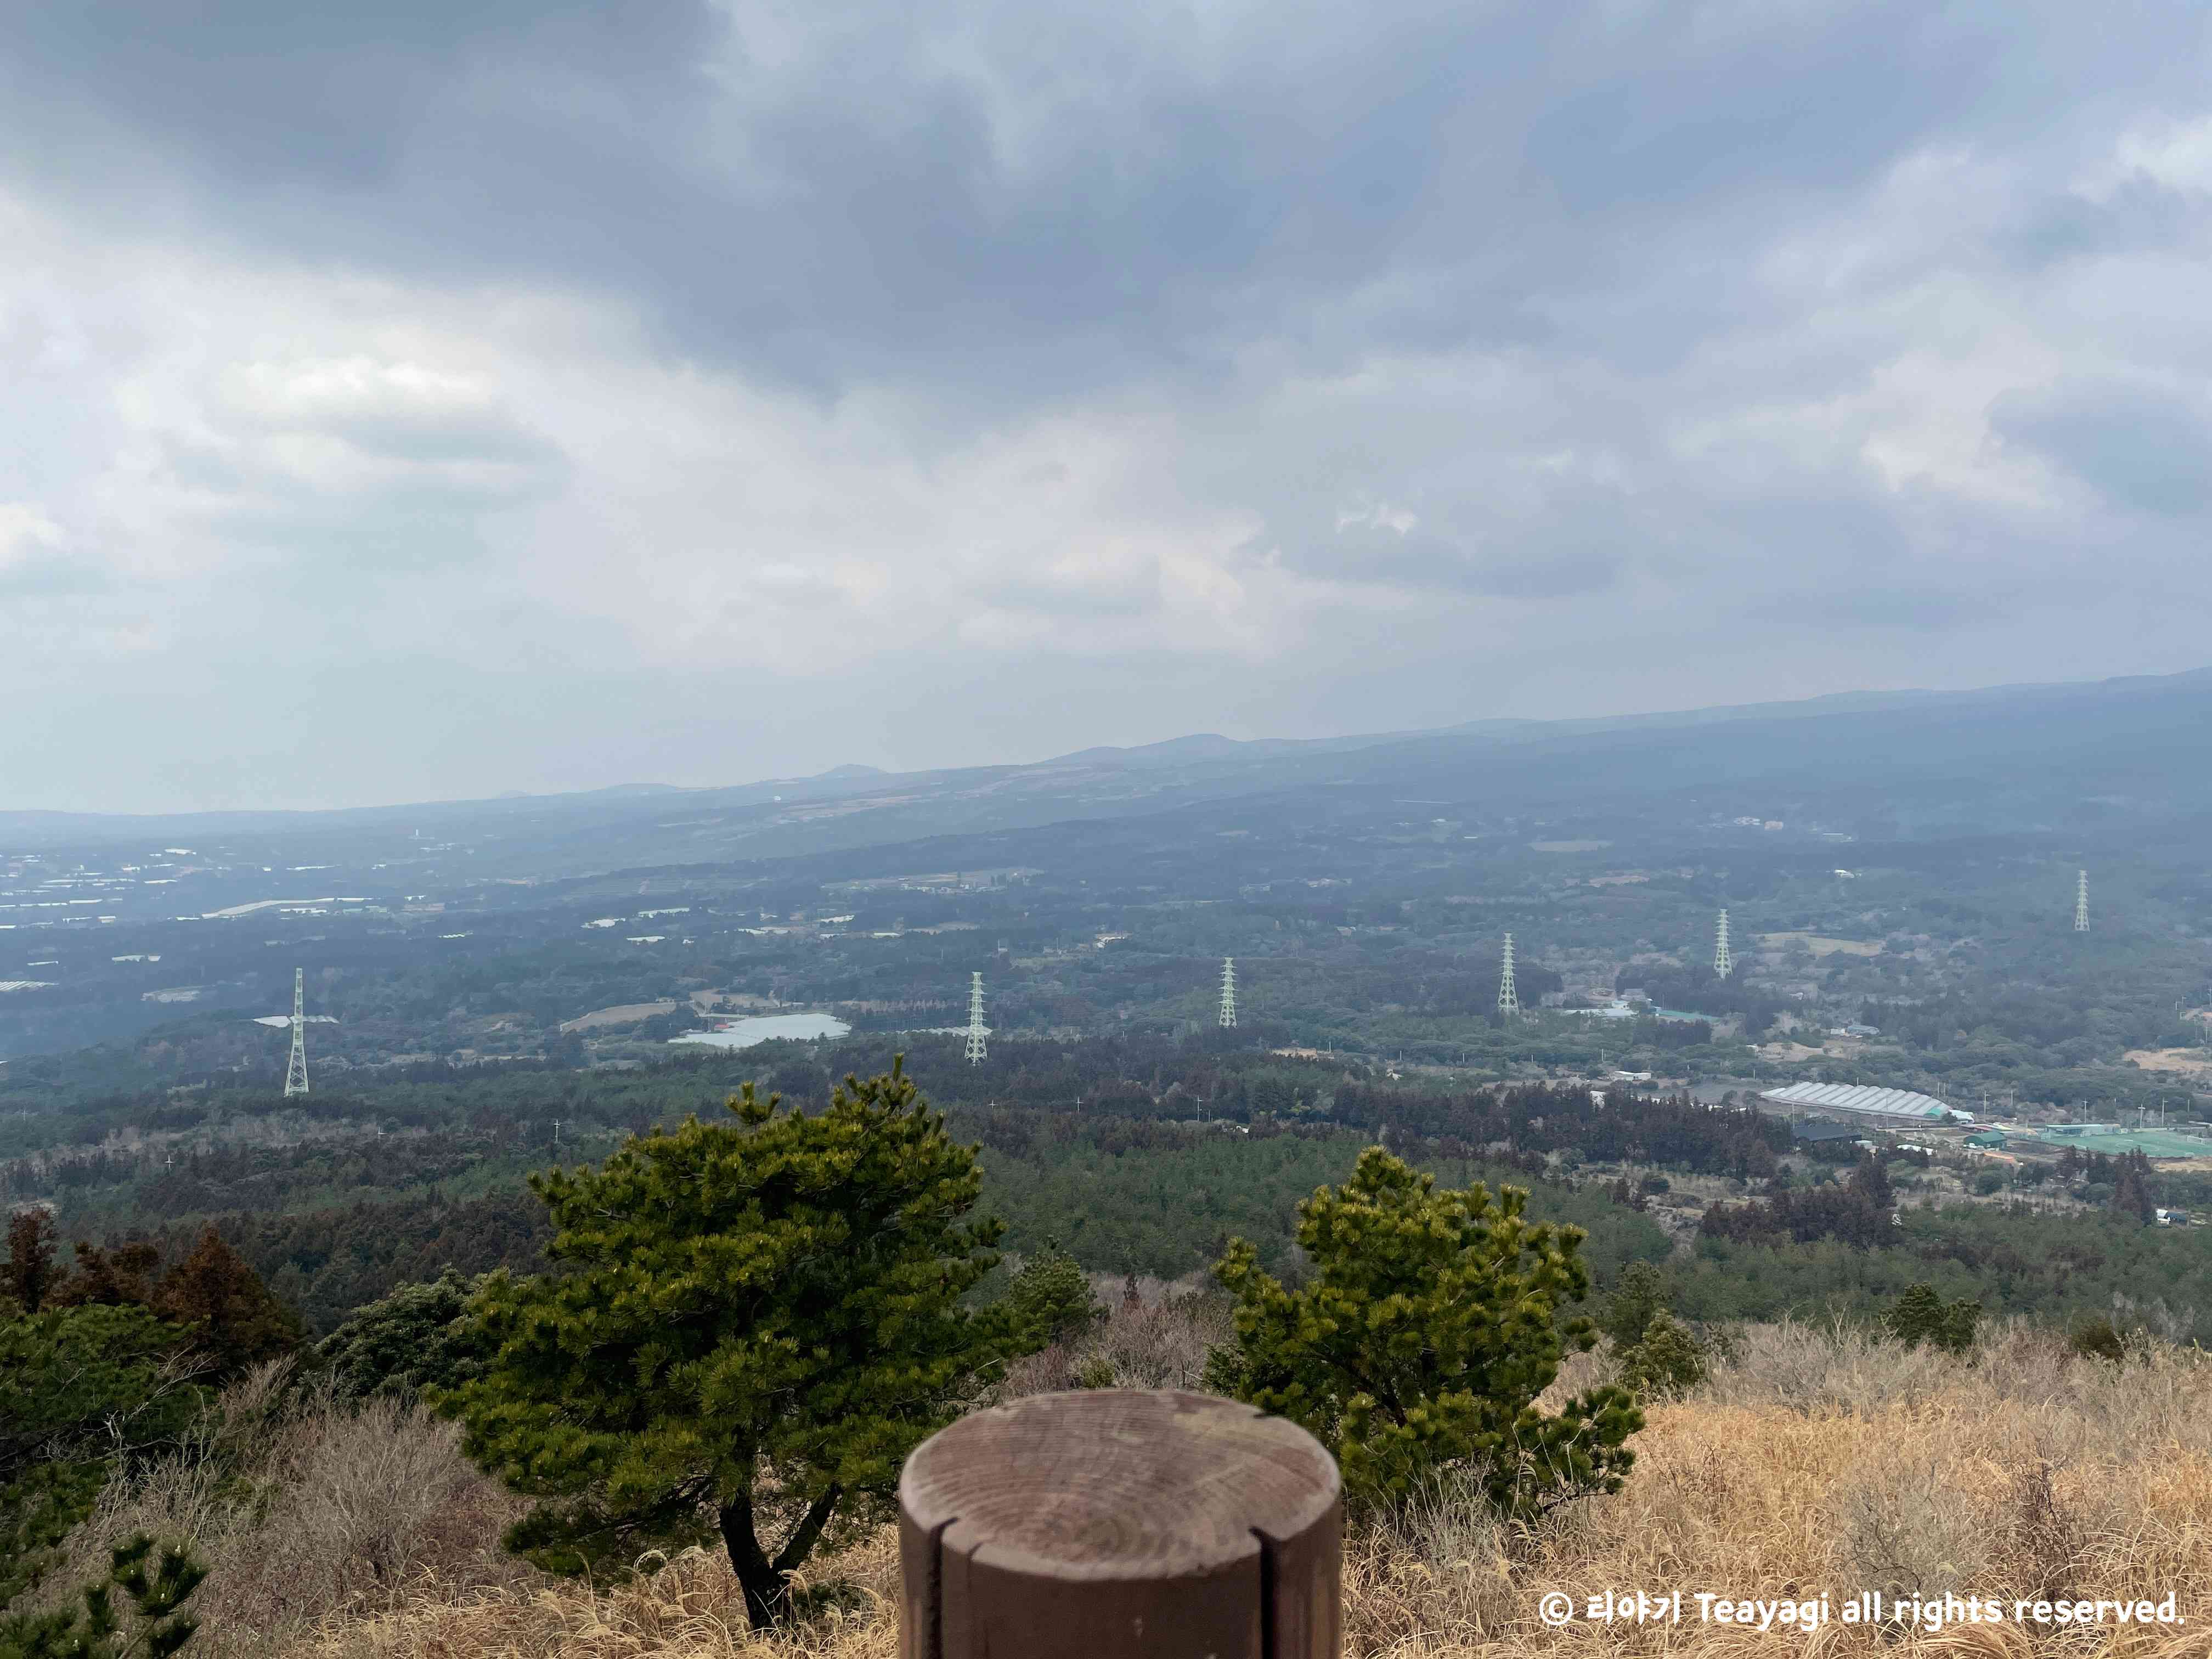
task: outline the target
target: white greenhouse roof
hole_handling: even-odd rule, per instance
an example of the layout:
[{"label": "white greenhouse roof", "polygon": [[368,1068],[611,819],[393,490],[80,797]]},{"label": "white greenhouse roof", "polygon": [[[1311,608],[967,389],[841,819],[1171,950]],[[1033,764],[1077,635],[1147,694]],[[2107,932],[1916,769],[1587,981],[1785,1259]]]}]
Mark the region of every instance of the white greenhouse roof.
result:
[{"label": "white greenhouse roof", "polygon": [[1868,1085],[1802,1083],[1761,1092],[1761,1100],[1792,1107],[1838,1110],[1868,1115],[1913,1120],[1940,1119],[1953,1110],[1937,1098],[1909,1091]]}]

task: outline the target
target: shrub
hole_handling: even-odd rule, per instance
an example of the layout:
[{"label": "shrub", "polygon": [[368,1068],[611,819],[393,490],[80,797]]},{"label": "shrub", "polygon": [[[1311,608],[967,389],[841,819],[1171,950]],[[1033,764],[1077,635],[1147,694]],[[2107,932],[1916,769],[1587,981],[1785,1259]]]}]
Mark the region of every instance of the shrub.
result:
[{"label": "shrub", "polygon": [[2125,1340],[2108,1316],[2099,1315],[2086,1318],[2075,1326],[2069,1337],[2069,1346],[2073,1352],[2081,1357],[2104,1359],[2118,1364],[2125,1359],[2127,1352]]},{"label": "shrub", "polygon": [[1972,1349],[1982,1312],[1979,1303],[1965,1299],[1946,1304],[1930,1285],[1916,1283],[1900,1294],[1895,1305],[1882,1319],[1890,1334],[1910,1347],[1923,1342],[1948,1353],[1964,1354]]},{"label": "shrub", "polygon": [[428,1389],[451,1390],[481,1373],[493,1350],[488,1336],[469,1315],[470,1298],[482,1285],[448,1267],[435,1281],[405,1285],[362,1308],[317,1346],[316,1357],[331,1370],[341,1393],[362,1396],[382,1393],[409,1395]]},{"label": "shrub", "polygon": [[1650,1317],[1639,1340],[1622,1352],[1617,1382],[1640,1399],[1676,1397],[1705,1379],[1708,1357],[1703,1346],[1683,1324],[1662,1310]]},{"label": "shrub", "polygon": [[1554,1415],[1534,1405],[1557,1376],[1568,1344],[1586,1351],[1595,1340],[1588,1321],[1563,1319],[1564,1305],[1588,1293],[1579,1229],[1525,1221],[1526,1193],[1507,1187],[1495,1201],[1483,1186],[1445,1191],[1382,1149],[1369,1147],[1344,1187],[1322,1188],[1300,1206],[1297,1240],[1312,1263],[1309,1283],[1293,1291],[1261,1271],[1250,1243],[1235,1239],[1215,1272],[1237,1300],[1235,1341],[1217,1351],[1207,1370],[1209,1385],[1302,1423],[1336,1455],[1354,1501],[1394,1510],[1455,1466],[1476,1469],[1490,1502],[1509,1515],[1528,1519],[1577,1496],[1618,1490],[1633,1457],[1624,1443],[1643,1419],[1626,1390],[1605,1386],[1571,1399]]}]

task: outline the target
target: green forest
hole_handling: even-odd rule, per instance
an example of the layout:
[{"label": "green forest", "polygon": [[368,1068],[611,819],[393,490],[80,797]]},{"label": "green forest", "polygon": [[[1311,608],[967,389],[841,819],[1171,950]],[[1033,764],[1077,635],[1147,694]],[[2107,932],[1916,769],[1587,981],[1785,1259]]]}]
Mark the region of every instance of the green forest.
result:
[{"label": "green forest", "polygon": [[[1364,1146],[1381,1142],[1451,1184],[1527,1188],[1534,1216],[1579,1225],[1601,1286],[1633,1260],[1663,1264],[1685,1316],[1711,1321],[1832,1312],[1867,1318],[1916,1281],[2000,1311],[2064,1322],[2128,1299],[2181,1335],[2212,1333],[2212,1230],[2146,1225],[2140,1192],[2124,1198],[2110,1159],[2063,1161],[2020,1196],[1936,1200],[1923,1188],[1925,1155],[1890,1153],[1878,1203],[1863,1198],[1864,1171],[1793,1152],[1788,1125],[1749,1109],[1617,1088],[1601,1106],[1586,1088],[1540,1084],[1465,1085],[1227,1046],[1212,1032],[1181,1041],[1144,1036],[1066,1044],[1000,1043],[983,1066],[968,1066],[951,1037],[916,1042],[903,1061],[963,1140],[979,1147],[985,1193],[1018,1255],[1057,1243],[1087,1270],[1175,1279],[1205,1272],[1234,1236],[1251,1239],[1267,1271],[1295,1278],[1294,1206],[1317,1187],[1344,1179]],[[755,1079],[793,1110],[820,1110],[836,1077],[886,1070],[900,1048],[888,1038],[857,1036],[836,1044],[779,1043],[743,1056],[690,1055],[639,1070],[586,1073],[504,1070],[422,1075],[300,1102],[263,1091],[149,1092],[101,1106],[104,1122],[129,1124],[134,1138],[57,1146],[0,1165],[0,1201],[48,1205],[64,1237],[110,1246],[134,1239],[174,1261],[211,1225],[316,1332],[401,1285],[501,1267],[536,1270],[548,1232],[524,1180],[532,1170],[599,1163],[633,1133],[696,1115],[714,1121],[740,1082]],[[1656,1197],[1679,1182],[1702,1183],[1712,1200],[1670,1230],[1660,1224]],[[2151,1173],[2160,1202],[2191,1201],[2203,1179]],[[2027,1203],[2066,1198],[2070,1213]]]}]

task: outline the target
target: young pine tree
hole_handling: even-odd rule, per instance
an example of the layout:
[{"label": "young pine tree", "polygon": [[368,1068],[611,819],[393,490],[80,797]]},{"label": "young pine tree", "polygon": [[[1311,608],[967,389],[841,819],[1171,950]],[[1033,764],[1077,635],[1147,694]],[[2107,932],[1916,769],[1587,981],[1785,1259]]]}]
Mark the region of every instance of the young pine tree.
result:
[{"label": "young pine tree", "polygon": [[13,1300],[21,1314],[38,1313],[59,1280],[56,1262],[58,1240],[51,1212],[40,1205],[18,1210],[10,1218],[8,1229],[8,1251],[6,1261],[0,1264],[0,1296]]},{"label": "young pine tree", "polygon": [[441,1398],[464,1422],[468,1452],[520,1492],[547,1500],[508,1534],[507,1546],[552,1571],[623,1571],[646,1547],[720,1539],[743,1588],[752,1626],[766,1629],[790,1618],[789,1576],[806,1560],[834,1518],[886,1514],[905,1455],[954,1417],[988,1367],[1036,1346],[1036,1334],[1005,1306],[972,1311],[962,1297],[995,1265],[999,1222],[970,1218],[981,1190],[974,1151],[954,1143],[897,1063],[866,1083],[849,1078],[817,1115],[780,1113],[749,1085],[728,1103],[735,1122],[683,1126],[634,1139],[604,1164],[532,1177],[558,1231],[548,1251],[558,1270],[540,1279],[489,1278],[475,1309],[497,1352],[481,1375]]},{"label": "young pine tree", "polygon": [[1972,1352],[1983,1310],[1979,1303],[1964,1298],[1947,1304],[1931,1285],[1917,1283],[1900,1293],[1895,1304],[1881,1319],[1888,1332],[1908,1346],[1917,1346],[1923,1341],[1947,1352],[1963,1355]]},{"label": "young pine tree", "polygon": [[1048,1238],[1043,1248],[1023,1264],[1008,1290],[1006,1304],[1041,1346],[1078,1340],[1107,1316],[1094,1298],[1088,1279],[1077,1262],[1060,1248],[1056,1239]]},{"label": "young pine tree", "polygon": [[1626,1264],[1595,1325],[1613,1344],[1617,1350],[1625,1350],[1640,1342],[1655,1317],[1668,1310],[1671,1298],[1665,1278],[1657,1267],[1647,1261],[1637,1261]]},{"label": "young pine tree", "polygon": [[1236,1337],[1209,1360],[1208,1385],[1301,1423],[1336,1455],[1352,1498],[1385,1510],[1402,1504],[1444,1467],[1462,1464],[1478,1472],[1499,1510],[1526,1519],[1585,1493],[1617,1491],[1633,1456],[1623,1443],[1644,1422],[1628,1392],[1615,1387],[1597,1388],[1547,1415],[1534,1403],[1556,1376],[1569,1343],[1585,1350],[1595,1341],[1588,1321],[1563,1319],[1565,1305],[1588,1294],[1579,1229],[1525,1221],[1526,1192],[1507,1187],[1495,1201],[1482,1185],[1446,1190],[1379,1147],[1369,1147],[1342,1188],[1321,1189],[1300,1206],[1297,1239],[1313,1264],[1308,1284],[1292,1291],[1261,1270],[1252,1244],[1234,1240],[1215,1273],[1237,1298]]}]

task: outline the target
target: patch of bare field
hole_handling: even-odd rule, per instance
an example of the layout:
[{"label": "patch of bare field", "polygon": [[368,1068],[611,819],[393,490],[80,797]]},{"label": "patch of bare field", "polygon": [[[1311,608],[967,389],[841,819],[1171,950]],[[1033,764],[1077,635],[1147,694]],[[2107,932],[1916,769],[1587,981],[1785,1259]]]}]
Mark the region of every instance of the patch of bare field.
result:
[{"label": "patch of bare field", "polygon": [[2212,1060],[2208,1060],[2205,1050],[2200,1048],[2128,1050],[2123,1057],[2144,1070],[2199,1076],[2212,1074]]},{"label": "patch of bare field", "polygon": [[[1567,1506],[1533,1529],[1500,1525],[1462,1484],[1444,1483],[1395,1522],[1356,1524],[1346,1543],[1344,1652],[1352,1659],[1561,1659],[1578,1654],[2068,1656],[2175,1659],[2212,1652],[2212,1362],[2197,1352],[2145,1345],[2121,1365],[2075,1356],[2057,1337],[2016,1324],[1996,1331],[1968,1360],[1902,1348],[1848,1329],[1757,1326],[1735,1335],[1731,1357],[1685,1401],[1652,1405],[1625,1491]],[[884,1659],[897,1651],[895,1535],[883,1528],[809,1565],[813,1587],[839,1586],[832,1610],[789,1635],[753,1636],[734,1577],[719,1555],[691,1551],[627,1583],[603,1588],[545,1578],[500,1555],[495,1540],[516,1506],[459,1458],[450,1426],[401,1407],[278,1402],[264,1382],[233,1393],[201,1469],[185,1458],[136,1488],[115,1491],[77,1544],[87,1563],[106,1539],[140,1527],[191,1536],[216,1569],[203,1592],[202,1659]],[[1899,1632],[1831,1622],[1814,1633],[1698,1624],[1696,1591],[1763,1601],[1953,1593],[2000,1600],[2175,1598],[2188,1625],[2056,1632],[2006,1623]],[[1079,1385],[1194,1386],[1208,1346],[1226,1333],[1223,1305],[1147,1283],[1094,1333],[1024,1362],[1008,1392]],[[1547,1627],[1541,1597],[1638,1591],[1686,1594],[1686,1623]],[[1606,1360],[1577,1357],[1548,1401],[1604,1376]]]},{"label": "patch of bare field", "polygon": [[1881,955],[1885,948],[1884,943],[1844,939],[1800,932],[1782,932],[1759,935],[1759,945],[1769,949],[1787,950],[1794,946],[1802,946],[1815,957],[1840,953],[1864,957]]},{"label": "patch of bare field", "polygon": [[1826,1056],[1830,1051],[1789,1042],[1774,1042],[1759,1045],[1755,1051],[1760,1060],[1778,1062],[1790,1062]]},{"label": "patch of bare field", "polygon": [[618,1006],[594,1011],[561,1024],[559,1029],[562,1033],[598,1029],[639,1022],[674,1011],[681,1005],[673,999],[643,1004]]}]

